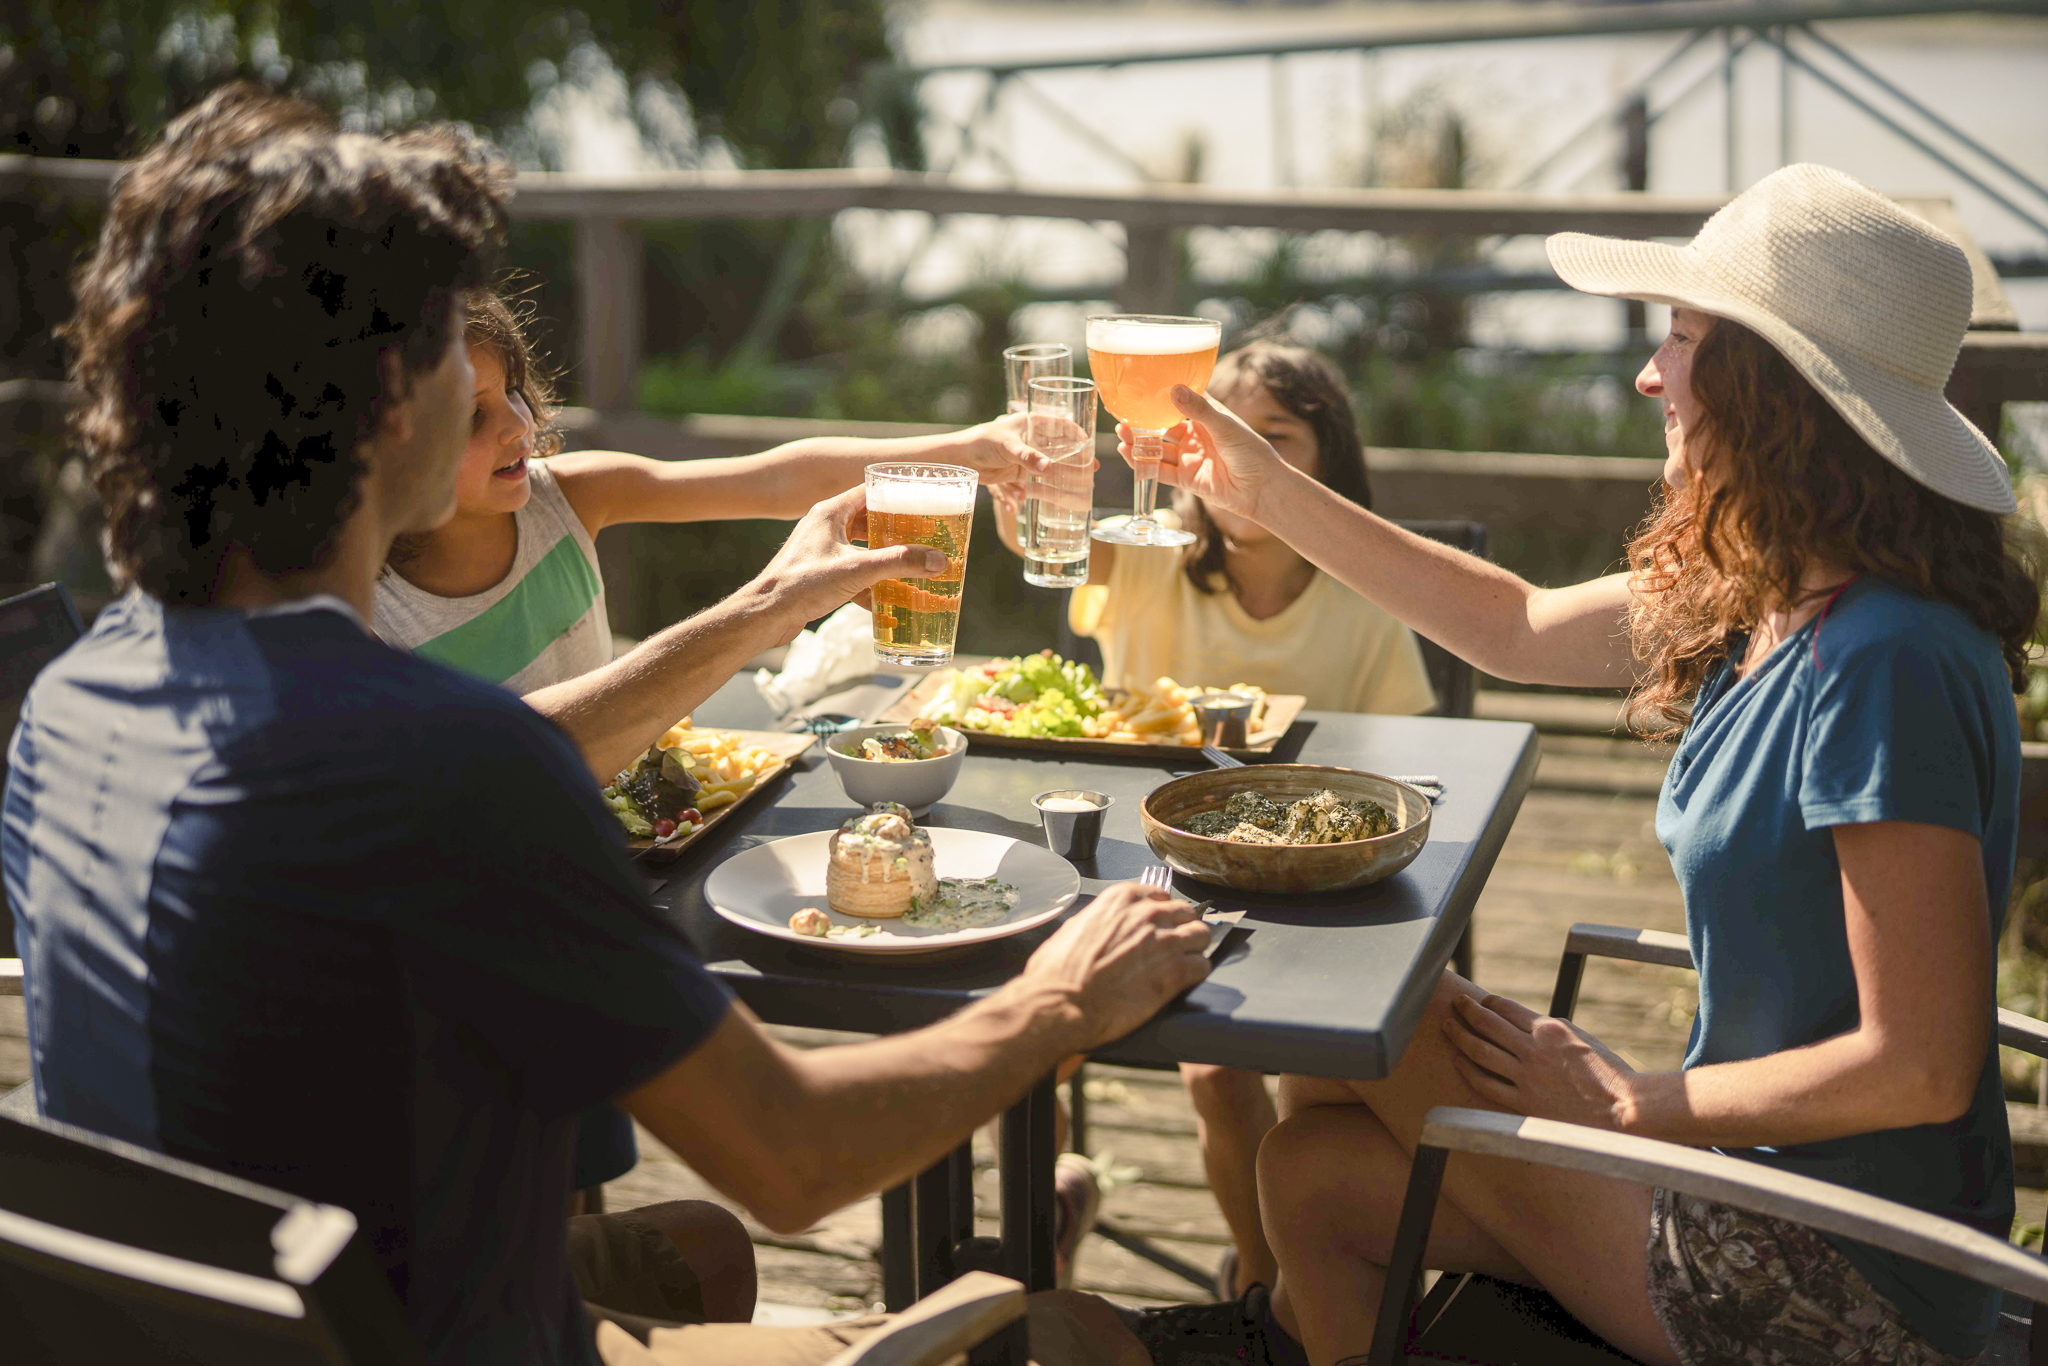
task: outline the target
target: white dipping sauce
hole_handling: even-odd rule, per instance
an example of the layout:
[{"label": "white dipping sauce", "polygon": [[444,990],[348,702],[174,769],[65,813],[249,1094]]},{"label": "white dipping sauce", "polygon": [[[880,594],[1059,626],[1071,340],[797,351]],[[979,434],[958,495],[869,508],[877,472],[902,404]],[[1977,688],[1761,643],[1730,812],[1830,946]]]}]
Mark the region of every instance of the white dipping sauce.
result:
[{"label": "white dipping sauce", "polygon": [[1056,797],[1042,800],[1039,804],[1042,810],[1061,812],[1073,812],[1092,811],[1101,809],[1096,803],[1076,798]]}]

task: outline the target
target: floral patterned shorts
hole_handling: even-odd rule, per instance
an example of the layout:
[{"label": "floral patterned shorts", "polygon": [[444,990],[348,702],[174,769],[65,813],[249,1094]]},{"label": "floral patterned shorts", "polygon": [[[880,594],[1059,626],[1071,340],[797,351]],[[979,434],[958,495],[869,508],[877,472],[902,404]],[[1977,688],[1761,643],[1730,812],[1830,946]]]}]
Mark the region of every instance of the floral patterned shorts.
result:
[{"label": "floral patterned shorts", "polygon": [[1659,1187],[1654,1193],[1648,1247],[1650,1304],[1682,1361],[1690,1366],[1965,1366],[1977,1359],[1952,1356],[1930,1346],[1831,1243],[1809,1228]]}]

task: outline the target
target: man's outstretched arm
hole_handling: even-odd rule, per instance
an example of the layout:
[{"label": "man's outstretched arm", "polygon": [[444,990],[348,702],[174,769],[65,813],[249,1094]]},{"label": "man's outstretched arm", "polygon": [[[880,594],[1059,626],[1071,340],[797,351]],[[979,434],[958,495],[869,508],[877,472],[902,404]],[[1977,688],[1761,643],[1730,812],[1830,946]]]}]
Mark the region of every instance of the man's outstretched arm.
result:
[{"label": "man's outstretched arm", "polygon": [[926,578],[945,571],[943,554],[918,545],[871,551],[851,544],[865,529],[864,489],[857,486],[812,508],[762,573],[725,600],[657,634],[605,667],[527,695],[524,701],[565,729],[601,784],[627,767],[675,721],[692,711],[760,651],[791,641],[809,621],[822,617],[887,578]]},{"label": "man's outstretched arm", "polygon": [[709,1040],[622,1100],[623,1106],[705,1178],[779,1232],[803,1229],[837,1208],[923,1171],[1069,1056],[1121,1037],[1206,975],[1208,931],[1188,904],[1135,884],[1119,884],[1102,893],[1035,952],[1020,975],[991,996],[928,1028],[860,1044],[806,1051],[788,1048],[765,1036],[757,1019],[737,1002]]}]

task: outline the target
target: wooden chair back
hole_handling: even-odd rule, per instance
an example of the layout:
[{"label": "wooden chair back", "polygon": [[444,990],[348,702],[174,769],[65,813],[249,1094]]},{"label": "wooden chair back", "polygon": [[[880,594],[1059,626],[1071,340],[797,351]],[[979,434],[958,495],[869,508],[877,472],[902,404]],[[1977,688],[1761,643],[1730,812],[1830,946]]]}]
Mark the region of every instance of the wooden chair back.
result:
[{"label": "wooden chair back", "polygon": [[0,1118],[0,1327],[9,1363],[119,1362],[124,1366],[202,1362],[212,1366],[424,1366],[425,1359],[381,1270],[361,1243],[353,1216],[51,1120]]}]

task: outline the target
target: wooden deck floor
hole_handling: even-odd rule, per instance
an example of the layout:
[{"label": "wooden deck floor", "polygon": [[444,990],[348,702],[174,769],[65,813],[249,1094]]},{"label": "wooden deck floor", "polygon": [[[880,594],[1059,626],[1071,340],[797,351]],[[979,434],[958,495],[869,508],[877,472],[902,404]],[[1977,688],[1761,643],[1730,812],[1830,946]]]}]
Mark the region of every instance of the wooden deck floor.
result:
[{"label": "wooden deck floor", "polygon": [[[1477,909],[1476,977],[1488,989],[1544,1007],[1566,930],[1576,920],[1680,931],[1684,920],[1677,888],[1651,825],[1662,760],[1638,745],[1593,737],[1545,735],[1545,761]],[[1225,1228],[1204,1183],[1194,1142],[1192,1114],[1175,1075],[1100,1067],[1090,1069],[1091,1151],[1112,1174],[1102,1217],[1200,1268],[1213,1267],[1226,1242]],[[840,1311],[859,1310],[877,1301],[878,1203],[869,1199],[796,1236],[775,1235],[752,1223],[765,1302]],[[1578,1019],[1643,1068],[1664,1069],[1678,1065],[1696,1001],[1689,972],[1597,961],[1588,966]],[[1135,1305],[1196,1298],[1196,1287],[1097,1234],[1085,1243],[1078,1265],[1078,1285]],[[721,1198],[645,1133],[641,1164],[606,1191],[613,1209],[669,1198]],[[0,999],[0,1087],[26,1077],[28,1069],[20,1001]],[[977,1141],[982,1169],[976,1192],[984,1231],[994,1233],[995,1186],[985,1142]],[[2034,1190],[2021,1194],[2022,1222],[2042,1222],[2044,1196]],[[785,1036],[804,1046],[831,1042],[830,1034],[792,1032]]]}]

